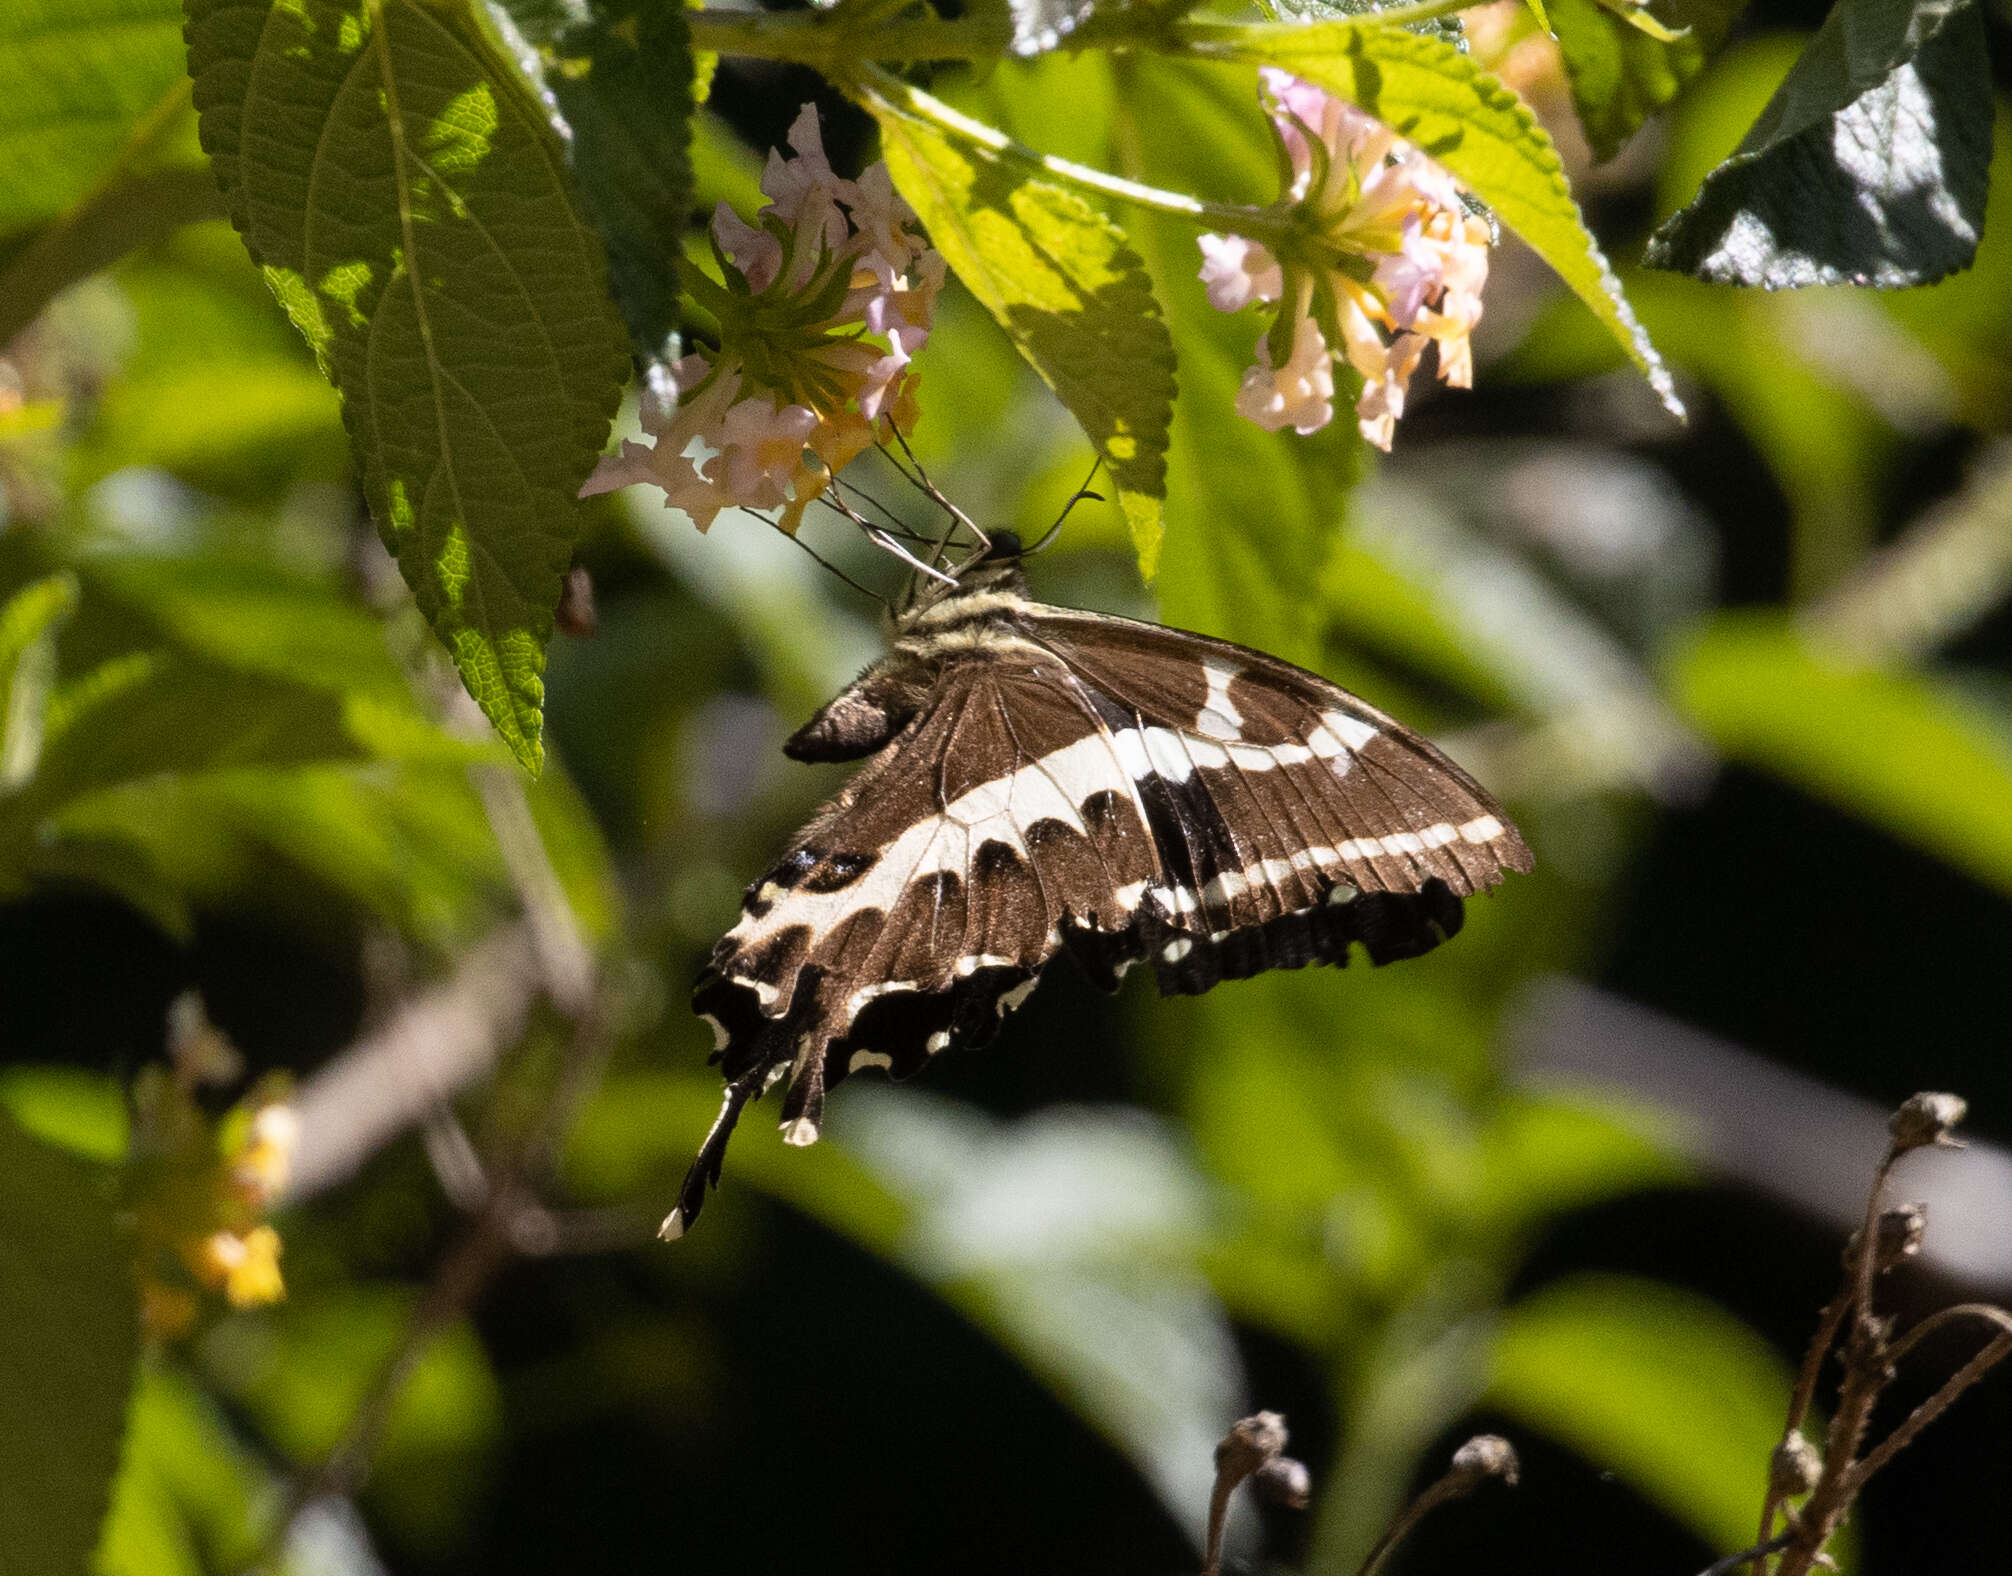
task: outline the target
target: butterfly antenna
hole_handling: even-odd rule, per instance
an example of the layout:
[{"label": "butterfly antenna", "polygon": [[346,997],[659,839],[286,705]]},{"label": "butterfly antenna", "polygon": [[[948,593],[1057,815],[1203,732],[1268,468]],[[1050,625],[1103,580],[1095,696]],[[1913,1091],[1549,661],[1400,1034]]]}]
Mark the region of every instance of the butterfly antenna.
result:
[{"label": "butterfly antenna", "polygon": [[804,552],[825,569],[856,591],[893,612],[892,605],[886,597],[859,582],[837,565],[813,548],[797,534],[785,530],[777,519],[758,510],[746,510],[761,520]]},{"label": "butterfly antenna", "polygon": [[1090,484],[1104,462],[1102,454],[1095,455],[1083,482],[1068,500],[1054,522],[1035,543],[1023,549],[1022,556],[1030,556],[1046,549],[1057,536],[1073,509],[1083,501],[1106,502],[1104,495],[1090,490]]},{"label": "butterfly antenna", "polygon": [[893,436],[912,470],[912,474],[889,452],[888,457],[906,477],[947,514],[948,522],[933,557],[936,562],[942,562],[958,524],[969,532],[976,544],[949,573],[952,579],[990,550],[991,537],[969,516],[954,504],[944,492],[936,486],[898,427],[892,427]]},{"label": "butterfly antenna", "polygon": [[828,491],[820,496],[828,505],[845,516],[874,543],[920,573],[947,584],[955,584],[954,578],[933,565],[922,560],[877,524],[867,519],[843,500]]}]

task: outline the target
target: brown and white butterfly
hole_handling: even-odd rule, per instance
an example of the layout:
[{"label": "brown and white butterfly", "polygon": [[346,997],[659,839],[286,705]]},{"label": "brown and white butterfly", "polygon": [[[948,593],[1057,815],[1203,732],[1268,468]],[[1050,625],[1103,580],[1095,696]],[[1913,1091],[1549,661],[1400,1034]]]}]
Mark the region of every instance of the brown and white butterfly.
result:
[{"label": "brown and white butterfly", "polygon": [[799,761],[871,760],[746,895],[740,920],[718,944],[694,992],[694,1009],[714,1026],[726,1097],[662,1233],[675,1238],[695,1219],[743,1104],[787,1076],[781,1126],[790,1144],[816,1140],[826,1087],[865,1067],[904,1078],[947,1047],[986,1043],[1061,950],[1109,990],[1134,962],[1149,962],[1163,994],[1195,993],[1270,969],[1343,962],[1357,942],[1375,964],[1423,954],[1460,929],[1463,898],[1533,864],[1522,838],[1487,792],[1423,738],[1334,684],[1264,653],[1189,632],[1037,603],[1028,597],[1016,539],[1000,534],[984,559],[898,616],[890,651],[789,739],[784,750]]}]

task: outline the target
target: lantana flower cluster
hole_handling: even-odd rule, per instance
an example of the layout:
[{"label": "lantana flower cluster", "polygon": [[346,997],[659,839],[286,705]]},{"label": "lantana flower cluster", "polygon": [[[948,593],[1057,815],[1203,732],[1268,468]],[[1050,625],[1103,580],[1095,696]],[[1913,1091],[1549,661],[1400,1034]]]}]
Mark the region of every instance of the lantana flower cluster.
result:
[{"label": "lantana flower cluster", "polygon": [[233,1083],[242,1071],[237,1054],[189,995],[175,1003],[167,1065],[144,1068],[132,1089],[133,1131],[127,1183],[137,1230],[142,1317],[148,1332],[165,1339],[180,1336],[196,1325],[203,1293],[220,1293],[232,1308],[258,1307],[282,1299],[281,1238],[267,1218],[286,1184],[299,1135],[299,1120],[281,1081],[265,1081],[220,1118],[212,1118],[197,1097],[199,1089]]},{"label": "lantana flower cluster", "polygon": [[703,531],[724,508],[780,508],[783,527],[792,531],[835,474],[883,434],[883,422],[906,435],[916,418],[914,358],[929,336],[946,265],[922,237],[917,216],[895,191],[885,163],[872,164],[856,181],[837,177],[823,152],[815,108],[806,105],[787,136],[793,158],[773,149],[760,184],[769,200],[750,225],[721,202],[709,231],[721,281],[690,267],[684,283],[719,327],[719,349],[689,354],[669,368],[672,388],[644,396],[641,419],[648,442],[628,441],[601,462],[582,490],[583,497],[638,482],[653,483]]},{"label": "lantana flower cluster", "polygon": [[1438,376],[1452,386],[1472,385],[1470,334],[1479,319],[1492,235],[1487,221],[1465,209],[1453,177],[1377,121],[1321,89],[1281,70],[1265,68],[1261,88],[1280,148],[1285,190],[1275,208],[1288,238],[1270,247],[1236,233],[1203,235],[1201,277],[1213,306],[1232,312],[1254,301],[1278,306],[1236,397],[1239,412],[1272,432],[1288,426],[1306,435],[1333,419],[1334,360],[1342,356],[1364,379],[1356,416],[1364,438],[1388,451],[1411,379],[1429,343],[1438,345]]}]

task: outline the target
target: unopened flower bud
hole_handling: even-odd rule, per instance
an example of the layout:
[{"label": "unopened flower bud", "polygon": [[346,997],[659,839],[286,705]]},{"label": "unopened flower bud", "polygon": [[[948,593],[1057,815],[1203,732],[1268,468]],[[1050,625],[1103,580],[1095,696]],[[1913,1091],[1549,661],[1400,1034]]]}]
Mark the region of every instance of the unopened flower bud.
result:
[{"label": "unopened flower bud", "polygon": [[1519,1481],[1520,1465],[1516,1451],[1508,1440],[1496,1435],[1479,1435],[1471,1438],[1455,1452],[1452,1462],[1452,1475],[1464,1480],[1461,1486],[1463,1493],[1486,1478],[1499,1476],[1512,1487]]},{"label": "unopened flower bud", "polygon": [[1776,1495],[1790,1496],[1808,1493],[1821,1477],[1822,1459],[1815,1445],[1798,1430],[1785,1438],[1776,1448],[1770,1458],[1770,1491]]},{"label": "unopened flower bud", "polygon": [[1285,1423],[1281,1414],[1265,1411],[1243,1419],[1235,1423],[1216,1448],[1215,1459],[1219,1475],[1227,1475],[1239,1480],[1255,1472],[1280,1455],[1287,1441]]},{"label": "unopened flower bud", "polygon": [[1251,1480],[1253,1491],[1266,1502],[1294,1509],[1306,1509],[1311,1499],[1311,1475],[1303,1462],[1281,1455],[1273,1458],[1260,1467]]},{"label": "unopened flower bud", "polygon": [[1875,1272],[1883,1272],[1919,1254],[1925,1234],[1926,1217],[1925,1204],[1912,1203],[1889,1208],[1881,1213],[1875,1227]]},{"label": "unopened flower bud", "polygon": [[1914,1094],[1896,1110],[1888,1125],[1895,1154],[1926,1146],[1961,1147],[1961,1143],[1952,1136],[1952,1131],[1967,1115],[1967,1101],[1952,1093],[1925,1092]]}]

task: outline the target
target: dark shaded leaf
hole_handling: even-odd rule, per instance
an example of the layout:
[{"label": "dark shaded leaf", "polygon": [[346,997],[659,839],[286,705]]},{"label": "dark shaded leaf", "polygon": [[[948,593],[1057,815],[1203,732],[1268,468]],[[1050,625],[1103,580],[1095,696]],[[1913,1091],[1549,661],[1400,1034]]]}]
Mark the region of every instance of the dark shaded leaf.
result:
[{"label": "dark shaded leaf", "polygon": [[1932,282],[1970,265],[1984,224],[1993,110],[1982,18],[1973,0],[1841,0],[1730,159],[1709,175],[1692,202],[1658,229],[1645,254],[1647,264],[1721,282],[1775,289],[1846,283],[1893,289]]},{"label": "dark shaded leaf", "polygon": [[1663,0],[1656,8],[1657,17],[1680,35],[1666,42],[1636,27],[1597,0],[1550,0],[1549,15],[1571,87],[1575,111],[1597,159],[1608,160],[1647,118],[1675,98],[1717,48],[1745,0]]},{"label": "dark shaded leaf", "polygon": [[131,1243],[116,1223],[111,1174],[29,1137],[4,1112],[0,1117],[0,1328],[0,1572],[8,1576],[84,1576],[111,1499],[138,1355],[139,1331]]},{"label": "dark shaded leaf", "polygon": [[556,104],[555,129],[565,138],[581,202],[606,248],[612,295],[626,322],[635,354],[641,362],[673,358],[679,294],[676,263],[692,213],[693,189],[690,148],[694,85],[688,23],[679,0],[568,0],[486,0],[492,10],[506,12],[536,52],[524,65]]}]

